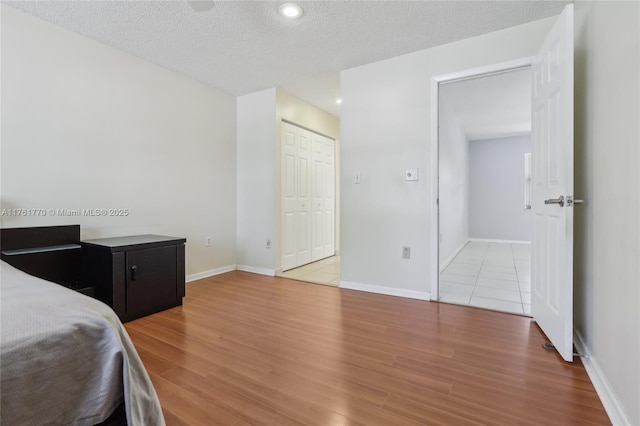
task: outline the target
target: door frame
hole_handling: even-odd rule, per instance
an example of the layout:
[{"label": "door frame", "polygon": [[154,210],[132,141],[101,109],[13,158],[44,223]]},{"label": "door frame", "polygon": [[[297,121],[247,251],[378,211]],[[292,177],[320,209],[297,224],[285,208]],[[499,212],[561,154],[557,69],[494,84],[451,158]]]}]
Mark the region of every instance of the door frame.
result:
[{"label": "door frame", "polygon": [[439,232],[439,88],[440,84],[504,73],[532,67],[534,57],[525,57],[520,59],[469,69],[432,77],[431,82],[431,136],[430,140],[431,178],[431,196],[430,232],[431,236],[430,247],[431,280],[430,301],[439,301],[439,280],[440,270],[439,247],[440,243]]},{"label": "door frame", "polygon": [[[285,228],[283,225],[283,173],[281,169],[283,164],[282,159],[283,153],[282,146],[283,124],[287,124],[328,139],[332,141],[334,162],[333,185],[334,202],[333,209],[333,240],[334,250],[332,255],[327,257],[336,256],[340,254],[339,249],[339,241],[338,237],[340,232],[339,207],[339,184],[340,180],[339,169],[339,139],[314,129],[285,118],[280,118],[278,128],[277,158],[279,171],[278,172],[278,189],[276,193],[277,206],[276,210],[277,222],[280,225],[276,227],[277,232],[276,239],[276,266],[275,275],[278,276],[286,272],[283,267],[284,251],[284,236]],[[310,153],[313,149],[312,137],[310,140]],[[295,269],[290,267],[288,270]],[[295,268],[303,266],[299,265]]]}]

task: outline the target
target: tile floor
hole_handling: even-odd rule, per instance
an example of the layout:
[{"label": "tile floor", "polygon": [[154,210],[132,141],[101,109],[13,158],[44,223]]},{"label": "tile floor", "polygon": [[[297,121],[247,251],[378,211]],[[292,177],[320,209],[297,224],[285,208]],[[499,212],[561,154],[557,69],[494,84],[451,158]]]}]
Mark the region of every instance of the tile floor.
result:
[{"label": "tile floor", "polygon": [[333,286],[338,286],[340,281],[340,256],[333,256],[293,269],[289,270],[278,275],[280,276],[303,281]]},{"label": "tile floor", "polygon": [[530,315],[531,289],[530,279],[531,273],[531,257],[529,244],[519,244],[484,242],[469,242],[440,275],[439,292],[439,301],[472,306],[525,315]]}]

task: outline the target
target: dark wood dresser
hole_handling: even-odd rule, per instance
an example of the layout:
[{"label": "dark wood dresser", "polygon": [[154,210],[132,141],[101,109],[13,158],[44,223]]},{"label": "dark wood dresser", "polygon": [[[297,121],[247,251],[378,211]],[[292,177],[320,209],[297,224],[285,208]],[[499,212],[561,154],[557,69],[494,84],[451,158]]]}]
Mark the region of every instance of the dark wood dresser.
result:
[{"label": "dark wood dresser", "polygon": [[82,281],[95,287],[96,297],[112,307],[123,322],[128,321],[173,307],[181,305],[185,292],[185,239],[158,235],[138,235],[81,241],[82,251]]}]

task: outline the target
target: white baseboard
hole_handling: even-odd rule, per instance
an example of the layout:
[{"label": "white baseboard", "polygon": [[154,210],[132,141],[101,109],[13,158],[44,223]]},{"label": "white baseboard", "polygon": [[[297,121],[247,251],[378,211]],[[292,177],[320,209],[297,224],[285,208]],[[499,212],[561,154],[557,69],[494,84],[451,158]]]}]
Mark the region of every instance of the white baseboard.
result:
[{"label": "white baseboard", "polygon": [[584,340],[578,331],[574,329],[574,342],[586,371],[600,399],[611,422],[615,426],[631,425],[632,423],[626,415],[623,408],[611,388],[596,359],[592,358],[589,349]]},{"label": "white baseboard", "polygon": [[531,244],[531,241],[515,240],[505,240],[495,239],[473,238],[469,238],[469,241],[474,242],[478,242],[499,243],[520,244]]},{"label": "white baseboard", "polygon": [[393,296],[423,300],[430,300],[430,292],[422,292],[374,285],[357,283],[345,281],[340,281],[340,288],[362,291]]},{"label": "white baseboard", "polygon": [[193,274],[186,275],[185,280],[188,283],[196,280],[203,279],[209,277],[236,270],[236,265],[229,265],[217,268],[197,273]]},{"label": "white baseboard", "polygon": [[236,269],[240,271],[248,272],[253,273],[270,276],[275,276],[275,269],[260,268],[244,265],[236,265]]},{"label": "white baseboard", "polygon": [[468,238],[464,243],[459,246],[440,266],[439,270],[441,274],[462,250],[463,250],[470,240]]}]

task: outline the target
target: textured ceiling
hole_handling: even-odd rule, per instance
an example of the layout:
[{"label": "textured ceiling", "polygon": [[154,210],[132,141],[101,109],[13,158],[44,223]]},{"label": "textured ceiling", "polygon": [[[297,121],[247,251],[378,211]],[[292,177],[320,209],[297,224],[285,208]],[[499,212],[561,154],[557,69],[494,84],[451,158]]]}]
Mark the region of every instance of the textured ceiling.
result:
[{"label": "textured ceiling", "polygon": [[444,84],[440,86],[439,95],[451,108],[459,120],[468,140],[477,140],[531,134],[531,69],[526,69]]},{"label": "textured ceiling", "polygon": [[277,14],[280,1],[217,1],[210,11],[197,12],[185,1],[2,1],[6,4],[149,61],[184,74],[234,95],[241,95],[273,87],[282,87],[310,102],[337,115],[335,100],[339,93],[339,72],[346,69],[559,14],[568,1],[299,1],[304,10],[304,16],[295,22],[286,21]]}]

